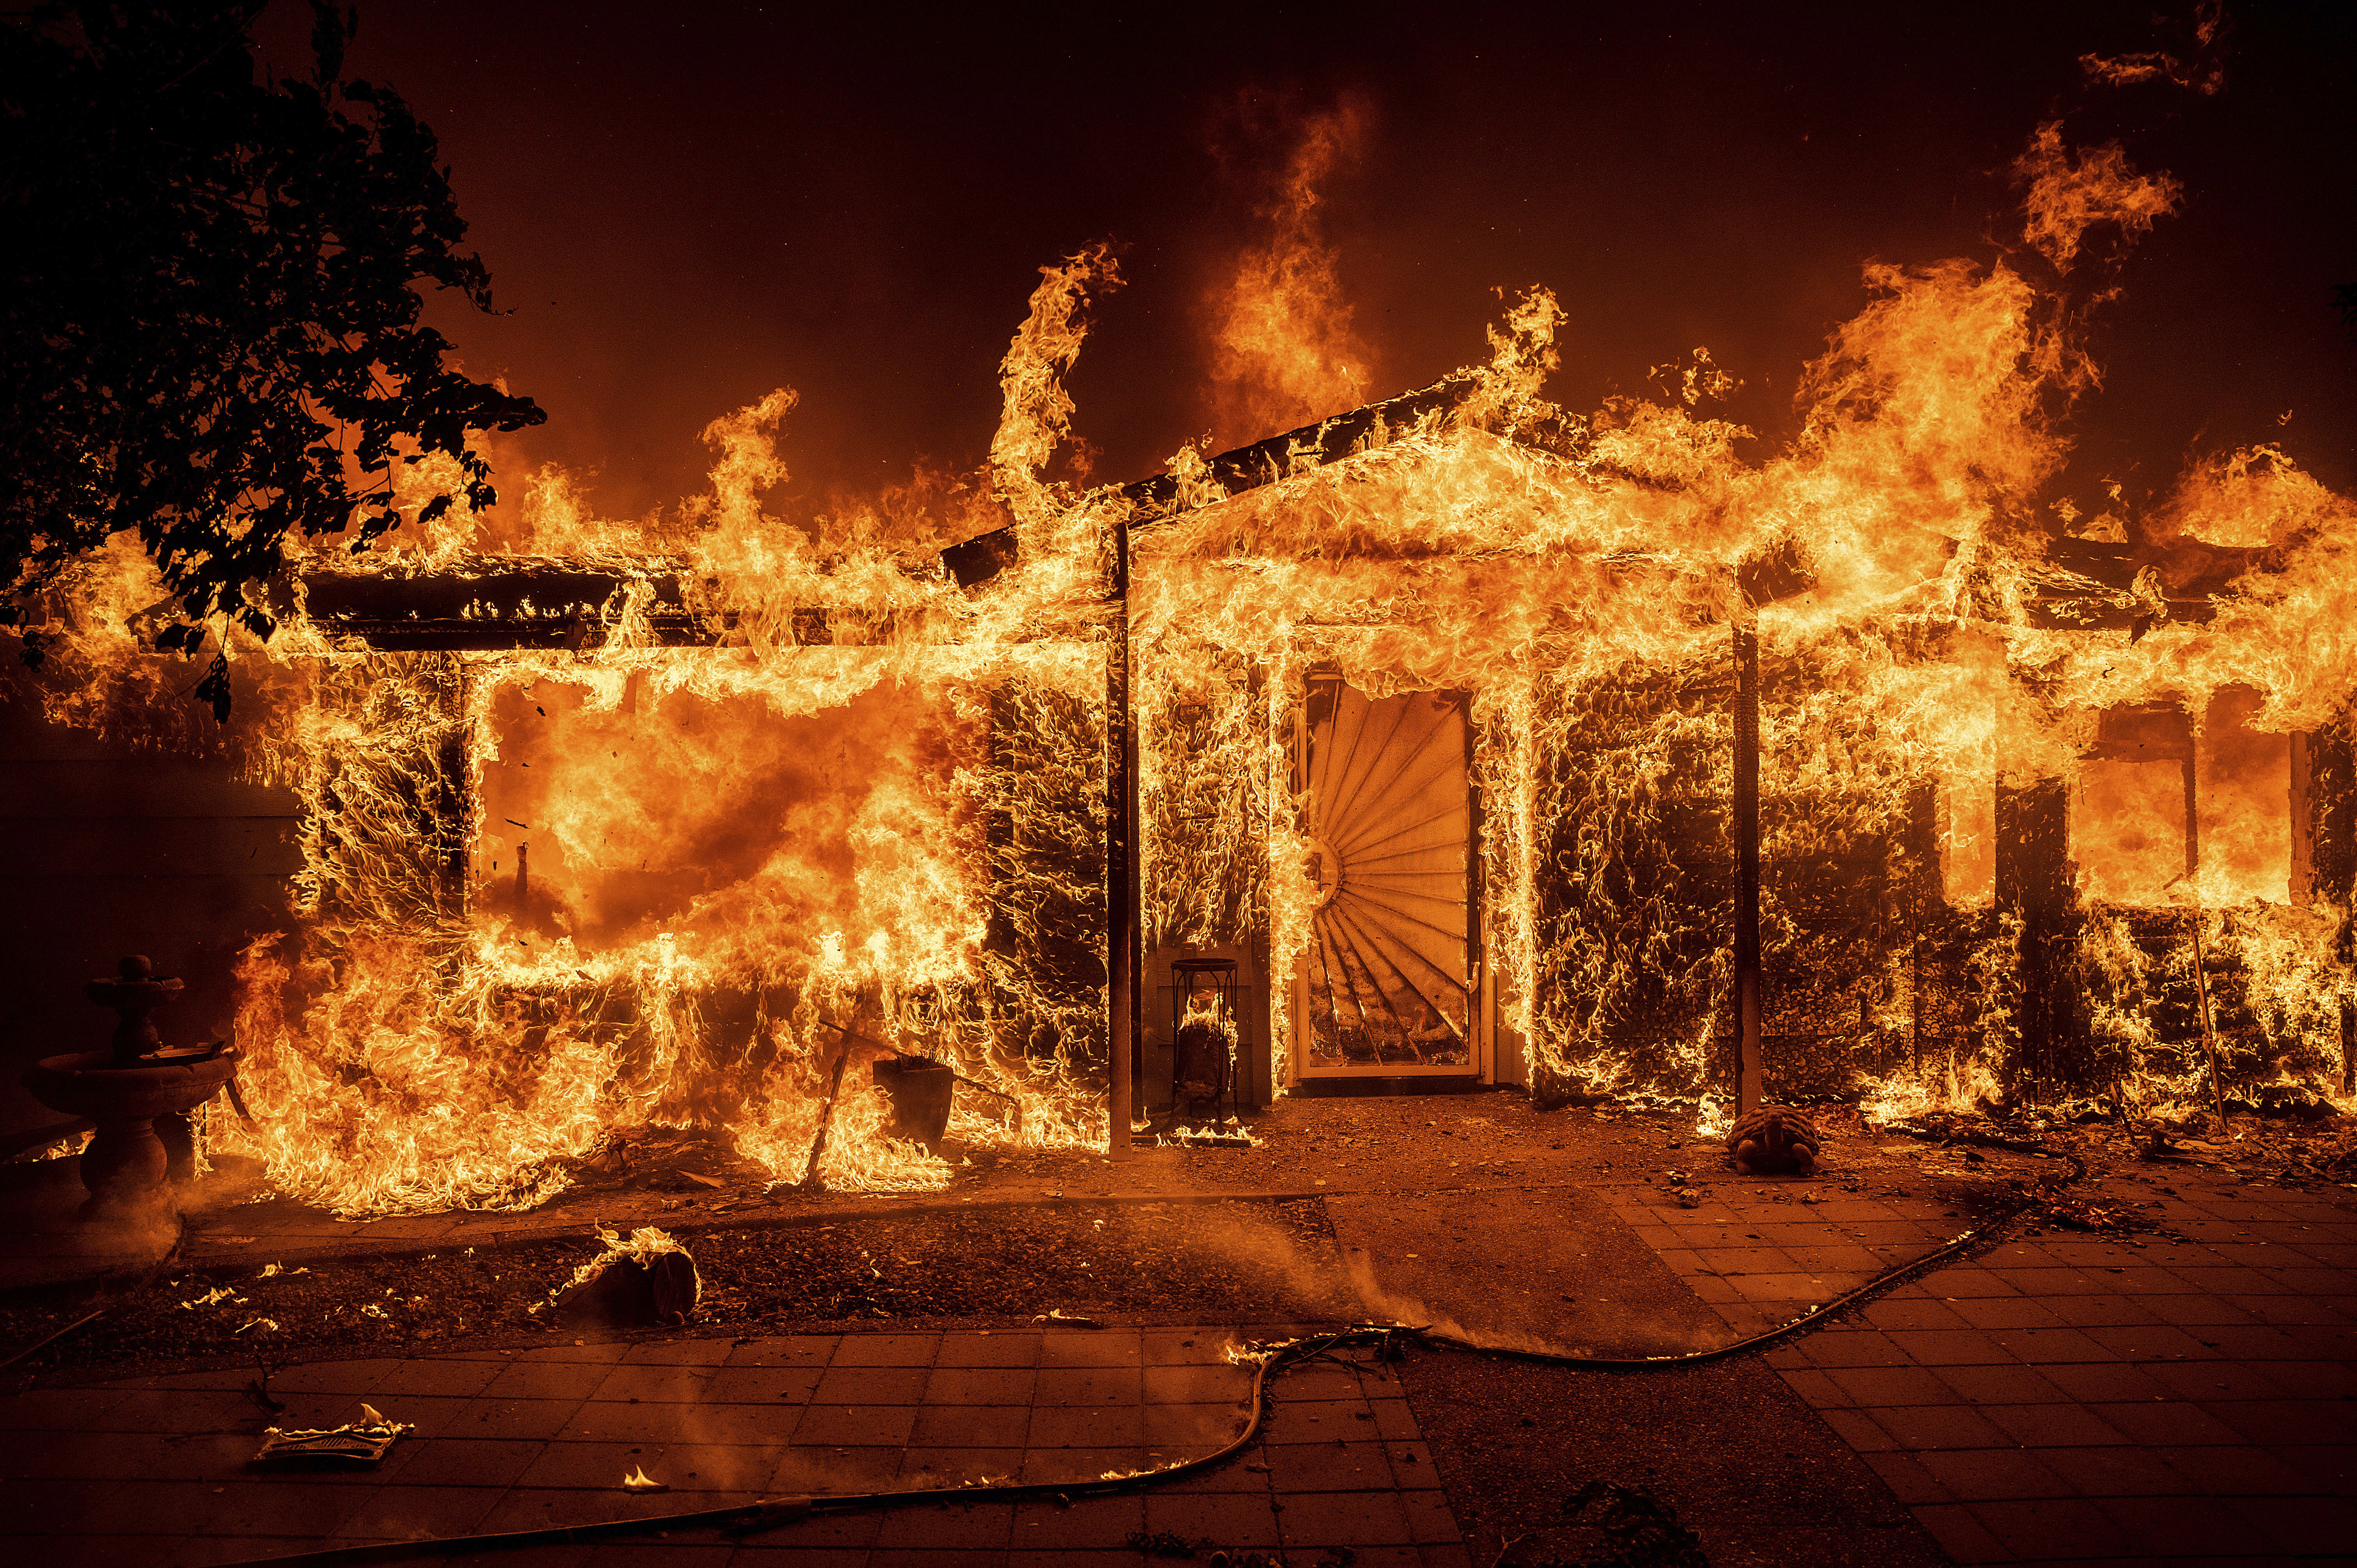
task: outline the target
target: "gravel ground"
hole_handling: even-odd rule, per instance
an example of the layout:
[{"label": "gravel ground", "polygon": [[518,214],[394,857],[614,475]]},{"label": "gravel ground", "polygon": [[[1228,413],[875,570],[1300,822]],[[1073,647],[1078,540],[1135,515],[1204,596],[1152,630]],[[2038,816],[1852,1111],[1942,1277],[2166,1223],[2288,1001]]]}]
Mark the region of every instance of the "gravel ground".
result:
[{"label": "gravel ground", "polygon": [[1495,1359],[1451,1350],[1412,1350],[1397,1370],[1419,1427],[1431,1448],[1473,1562],[1480,1564],[1608,1562],[1677,1563],[1676,1556],[1608,1558],[1605,1536],[1567,1516],[1565,1501],[1593,1481],[1643,1490],[1698,1536],[1711,1567],[1933,1568],[1949,1560],[1877,1477],[1762,1363],[1751,1357],[1663,1371],[1618,1374]]},{"label": "gravel ground", "polygon": [[[1164,1321],[1277,1322],[1349,1317],[1357,1303],[1340,1270],[1321,1202],[1161,1203],[996,1208],[707,1232],[686,1238],[705,1283],[695,1332],[778,1332],[865,1323],[1026,1322],[1044,1312]],[[415,1353],[546,1337],[550,1318],[530,1311],[599,1251],[594,1243],[566,1241],[353,1261],[265,1276],[266,1265],[197,1275],[168,1273],[115,1301],[106,1314],[9,1369],[10,1377],[99,1367],[125,1371],[192,1361],[307,1359],[357,1351]],[[0,1345],[29,1345],[91,1310],[86,1291],[50,1290],[0,1305]]]},{"label": "gravel ground", "polygon": [[[1046,1310],[1238,1321],[1317,1320],[1354,1314],[1319,1201],[1152,1203],[1156,1194],[1511,1191],[1632,1183],[1666,1190],[1734,1179],[1719,1146],[1693,1137],[1691,1114],[1597,1107],[1542,1112],[1516,1090],[1473,1095],[1283,1101],[1258,1114],[1251,1148],[1149,1148],[1121,1166],[1083,1153],[983,1155],[924,1211],[892,1213],[909,1199],[794,1195],[757,1216],[738,1210],[739,1194],[643,1195],[663,1208],[639,1213],[609,1197],[578,1210],[624,1227],[649,1222],[674,1229],[695,1252],[707,1283],[703,1325],[777,1329],[861,1321],[1025,1320]],[[511,1216],[485,1216],[428,1256],[359,1249],[309,1260],[309,1271],[264,1278],[262,1260],[165,1275],[113,1301],[107,1314],[5,1369],[10,1380],[59,1369],[253,1356],[295,1359],[364,1348],[503,1343],[547,1331],[525,1313],[596,1251],[579,1237],[490,1242]],[[1989,1145],[2007,1134],[1979,1117],[1900,1134],[1835,1109],[1820,1116],[1829,1136],[1825,1180],[1855,1192],[1936,1195],[1962,1219],[2016,1207],[2026,1191],[2053,1181],[2060,1164]],[[2350,1179],[2348,1119],[2309,1123],[2238,1119],[2232,1144],[2186,1145],[2194,1158],[2233,1166],[2249,1180],[2304,1184]],[[63,1285],[0,1298],[0,1350],[29,1345],[110,1298]],[[2126,1130],[2102,1122],[2035,1133],[2102,1170],[2131,1167],[2158,1179],[2169,1167],[2138,1162]],[[1146,1203],[1091,1203],[1116,1190]]]}]

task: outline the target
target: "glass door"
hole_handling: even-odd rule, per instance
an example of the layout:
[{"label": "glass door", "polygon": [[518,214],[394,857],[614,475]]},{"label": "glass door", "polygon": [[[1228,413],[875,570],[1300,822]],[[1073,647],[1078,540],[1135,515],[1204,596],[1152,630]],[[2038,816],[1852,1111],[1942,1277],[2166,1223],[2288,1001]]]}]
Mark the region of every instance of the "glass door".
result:
[{"label": "glass door", "polygon": [[1309,795],[1307,822],[1318,888],[1310,949],[1299,978],[1302,993],[1299,1069],[1304,1077],[1476,1075],[1471,925],[1473,805],[1468,748],[1467,693],[1418,693],[1371,699],[1336,677],[1310,677],[1304,709],[1301,760]]}]

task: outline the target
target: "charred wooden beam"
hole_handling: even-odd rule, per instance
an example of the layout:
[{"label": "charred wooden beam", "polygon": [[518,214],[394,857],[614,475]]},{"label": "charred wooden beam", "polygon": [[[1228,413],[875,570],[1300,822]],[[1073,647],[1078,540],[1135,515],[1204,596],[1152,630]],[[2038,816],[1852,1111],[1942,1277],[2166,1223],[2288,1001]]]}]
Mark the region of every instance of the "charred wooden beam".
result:
[{"label": "charred wooden beam", "polygon": [[[1479,374],[1462,371],[1418,390],[1341,413],[1211,457],[1198,489],[1185,492],[1178,477],[1166,473],[1130,483],[1117,493],[1129,509],[1129,527],[1137,528],[1168,519],[1209,500],[1231,499],[1361,452],[1374,449],[1442,420],[1467,401],[1481,383]],[[1010,525],[968,540],[942,553],[942,566],[963,589],[978,587],[1017,562],[1016,530]]]},{"label": "charred wooden beam", "polygon": [[1736,692],[1734,706],[1733,830],[1736,854],[1737,887],[1733,940],[1738,1044],[1737,1112],[1740,1117],[1760,1106],[1763,1067],[1760,1042],[1762,1011],[1760,926],[1760,736],[1758,637],[1749,615],[1738,618],[1734,631]]},{"label": "charred wooden beam", "polygon": [[[1437,423],[1463,404],[1481,384],[1480,375],[1461,371],[1421,389],[1354,409],[1211,457],[1204,478],[1230,499],[1361,452],[1372,450]],[[1178,478],[1167,473],[1131,483],[1120,492],[1132,508],[1132,527],[1167,519],[1200,503],[1183,495]]]},{"label": "charred wooden beam", "polygon": [[1130,549],[1126,531],[1116,531],[1114,545],[1114,602],[1119,609],[1107,659],[1107,883],[1106,933],[1108,969],[1109,1158],[1119,1163],[1132,1158],[1133,1095],[1142,1046],[1142,932],[1137,867],[1135,855],[1139,822],[1139,773],[1133,681],[1129,586]]},{"label": "charred wooden beam", "polygon": [[969,590],[989,581],[1003,571],[1016,564],[1019,555],[1015,530],[1010,526],[982,534],[943,550],[939,556],[945,571],[961,588]]},{"label": "charred wooden beam", "polygon": [[[724,640],[737,617],[697,615],[690,608],[680,564],[650,558],[642,574],[589,567],[555,558],[500,558],[466,570],[418,575],[317,572],[304,578],[309,617],[326,634],[386,650],[447,651],[597,648],[608,641],[635,585],[644,584],[652,598],[642,613],[647,632],[659,646],[710,646]],[[1192,501],[1182,494],[1178,478],[1167,473],[1133,482],[1119,490],[1133,529],[1178,515],[1208,493],[1232,498],[1429,427],[1462,404],[1480,384],[1479,376],[1461,371],[1422,389],[1352,410],[1211,457]],[[939,555],[945,573],[963,590],[978,587],[1017,563],[1017,532],[1011,524],[951,546]],[[796,642],[813,646],[879,640],[873,613],[804,607],[791,618]],[[861,624],[847,639],[837,630],[845,619]]]},{"label": "charred wooden beam", "polygon": [[[725,643],[741,622],[737,612],[700,613],[690,607],[683,572],[674,563],[651,559],[644,573],[590,568],[555,558],[513,558],[482,568],[415,575],[319,572],[303,578],[307,613],[329,639],[386,651],[492,651],[537,649],[582,650],[606,647],[630,615],[657,647],[708,647]],[[845,607],[795,607],[789,621],[794,642],[806,646],[860,646],[888,641],[905,629],[902,611]],[[645,606],[632,613],[630,599],[639,590],[649,595]]]},{"label": "charred wooden beam", "polygon": [[1996,895],[1999,909],[2018,920],[2014,1022],[2020,1069],[2032,1077],[2051,1079],[2072,1036],[2076,1005],[2070,959],[2076,941],[2077,913],[2068,837],[2068,791],[2062,779],[2040,779],[2020,785],[1997,784],[1996,806]]},{"label": "charred wooden beam", "polygon": [[2267,551],[2222,546],[2159,548],[2155,546],[2066,538],[2047,543],[2044,562],[2026,574],[2028,624],[2040,629],[2126,629],[2137,636],[2161,619],[2204,623],[2214,618],[2218,600],[2247,569],[2266,564]]},{"label": "charred wooden beam", "polygon": [[2313,737],[2309,732],[2295,732],[2288,736],[2288,809],[2290,826],[2289,901],[2297,907],[2310,904],[2315,892],[2313,780]]},{"label": "charred wooden beam", "polygon": [[1938,787],[1927,779],[1909,788],[1906,808],[1905,845],[1910,864],[1908,880],[1910,1018],[1910,1043],[1913,1070],[1920,1076],[1923,1069],[1924,1001],[1924,947],[1931,911],[1937,907],[1943,892],[1938,836]]},{"label": "charred wooden beam", "polygon": [[320,572],[304,576],[306,609],[314,625],[331,639],[355,640],[383,650],[448,651],[602,647],[622,618],[633,588],[643,583],[653,596],[644,619],[656,642],[668,646],[700,646],[718,640],[709,625],[689,610],[678,571],[669,564],[652,560],[644,575],[593,568],[556,559],[522,558],[468,570],[414,575]]}]

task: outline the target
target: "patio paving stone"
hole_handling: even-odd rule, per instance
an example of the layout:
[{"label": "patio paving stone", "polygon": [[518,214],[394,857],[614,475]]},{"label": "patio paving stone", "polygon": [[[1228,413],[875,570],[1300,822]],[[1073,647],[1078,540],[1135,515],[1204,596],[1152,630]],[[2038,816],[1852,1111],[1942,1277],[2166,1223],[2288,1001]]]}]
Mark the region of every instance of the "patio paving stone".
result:
[{"label": "patio paving stone", "polygon": [[[2357,1428],[2357,1213],[2340,1192],[2248,1188],[2222,1175],[2169,1172],[2169,1181],[2109,1183],[2110,1196],[2161,1205],[2147,1211],[2195,1240],[2069,1235],[2015,1239],[1898,1288],[1832,1326],[1768,1353],[1786,1383],[1872,1466],[1956,1562],[2205,1563],[2277,1561],[2299,1552],[2347,1553],[2357,1536],[2357,1506],[2350,1503]],[[1841,1199],[1786,1217],[1725,1181],[1716,1188],[1746,1233],[1799,1256],[1821,1218],[1893,1240],[1903,1224],[1929,1236],[1951,1222],[1926,1199],[1888,1199],[1879,1217]],[[1758,1313],[1732,1304],[1688,1263],[1686,1282],[1738,1332],[1757,1327]]]}]

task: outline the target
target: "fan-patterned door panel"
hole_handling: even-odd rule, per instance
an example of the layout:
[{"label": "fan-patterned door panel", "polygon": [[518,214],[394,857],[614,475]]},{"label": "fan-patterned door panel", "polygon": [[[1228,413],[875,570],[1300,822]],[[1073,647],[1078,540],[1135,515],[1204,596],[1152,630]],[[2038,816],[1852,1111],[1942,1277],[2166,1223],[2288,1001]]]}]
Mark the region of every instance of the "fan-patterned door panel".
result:
[{"label": "fan-patterned door panel", "polygon": [[1323,1075],[1475,1070],[1472,1023],[1472,956],[1469,922],[1472,818],[1464,693],[1418,693],[1372,700],[1337,679],[1312,679],[1306,705],[1305,763],[1318,892],[1308,959],[1304,1072]]}]

